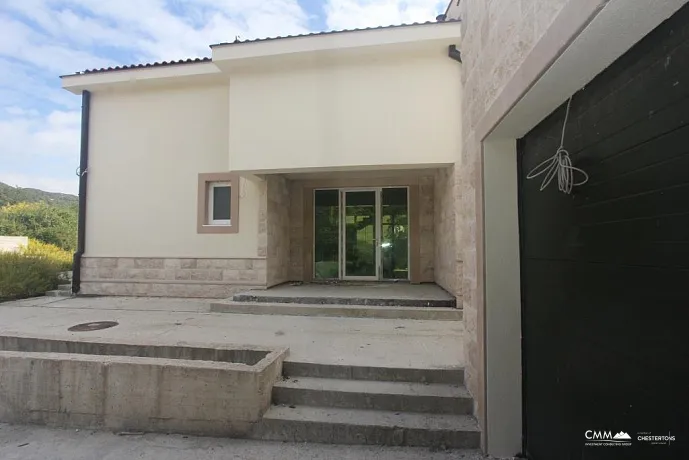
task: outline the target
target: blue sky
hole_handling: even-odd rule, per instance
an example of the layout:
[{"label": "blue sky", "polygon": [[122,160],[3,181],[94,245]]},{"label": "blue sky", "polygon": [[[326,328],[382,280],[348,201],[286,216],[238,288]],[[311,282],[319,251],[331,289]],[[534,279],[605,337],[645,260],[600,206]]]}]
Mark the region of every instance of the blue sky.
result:
[{"label": "blue sky", "polygon": [[78,183],[75,173],[79,156],[80,98],[61,89],[59,76],[95,67],[210,56],[209,44],[231,40],[237,36],[246,39],[338,29],[385,25],[432,20],[445,9],[448,0],[0,0],[0,181],[13,185],[76,194]]}]

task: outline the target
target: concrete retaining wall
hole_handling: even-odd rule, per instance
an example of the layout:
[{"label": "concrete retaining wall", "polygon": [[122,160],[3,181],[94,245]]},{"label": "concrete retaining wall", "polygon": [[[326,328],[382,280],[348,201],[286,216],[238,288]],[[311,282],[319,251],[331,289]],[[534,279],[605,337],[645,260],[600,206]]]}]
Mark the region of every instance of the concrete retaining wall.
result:
[{"label": "concrete retaining wall", "polygon": [[17,252],[21,246],[28,246],[28,237],[6,236],[0,236],[0,252]]},{"label": "concrete retaining wall", "polygon": [[[141,346],[131,344],[94,343],[2,337],[0,341],[0,400],[0,421],[14,423],[34,423],[62,427],[100,428],[133,431],[152,431],[240,437],[245,436],[269,407],[273,383],[280,377],[286,350],[245,347],[249,351],[226,349],[218,350],[188,347]],[[236,358],[250,362],[261,359],[253,365],[203,360],[215,358],[223,359]],[[121,356],[116,353],[135,354],[139,356]],[[257,352],[265,352],[262,360]],[[101,350],[102,354],[87,354]],[[172,359],[176,355],[187,359]],[[166,356],[159,358],[142,356]]]}]

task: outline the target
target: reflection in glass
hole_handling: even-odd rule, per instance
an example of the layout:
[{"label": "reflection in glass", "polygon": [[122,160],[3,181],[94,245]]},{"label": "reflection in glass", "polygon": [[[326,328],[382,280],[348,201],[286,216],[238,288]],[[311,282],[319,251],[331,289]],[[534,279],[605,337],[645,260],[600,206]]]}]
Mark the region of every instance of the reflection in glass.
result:
[{"label": "reflection in glass", "polygon": [[314,208],[315,212],[314,221],[314,225],[315,232],[314,239],[315,243],[314,250],[314,279],[335,279],[339,278],[339,226],[340,221],[339,214],[339,190],[316,190],[314,193]]},{"label": "reflection in glass", "polygon": [[350,191],[345,193],[345,276],[354,277],[373,277],[377,276],[376,265],[376,191]]},{"label": "reflection in glass", "polygon": [[382,188],[381,207],[382,239],[381,243],[382,259],[382,278],[387,279],[408,279],[409,275],[408,243],[409,239],[409,220],[407,188]]}]

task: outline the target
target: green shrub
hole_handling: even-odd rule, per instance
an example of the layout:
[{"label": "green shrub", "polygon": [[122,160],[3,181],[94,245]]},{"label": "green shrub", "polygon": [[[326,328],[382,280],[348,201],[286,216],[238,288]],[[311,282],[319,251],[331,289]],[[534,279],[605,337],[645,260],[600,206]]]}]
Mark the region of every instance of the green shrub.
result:
[{"label": "green shrub", "polygon": [[33,203],[17,203],[0,207],[0,235],[7,236],[25,236],[55,245],[66,250],[75,251],[77,242],[77,232],[78,210],[75,205],[67,206],[51,205],[41,202]]},{"label": "green shrub", "polygon": [[28,247],[22,249],[17,253],[0,252],[0,300],[16,299],[41,295],[50,290],[57,288],[60,272],[71,270],[71,253],[55,246],[34,240],[30,240]]}]

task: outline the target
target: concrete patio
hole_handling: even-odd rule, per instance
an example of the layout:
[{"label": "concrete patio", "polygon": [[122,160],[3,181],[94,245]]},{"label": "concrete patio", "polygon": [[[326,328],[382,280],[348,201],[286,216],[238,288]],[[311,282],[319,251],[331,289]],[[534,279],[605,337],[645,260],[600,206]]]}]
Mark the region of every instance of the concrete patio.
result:
[{"label": "concrete patio", "polygon": [[456,298],[434,283],[412,284],[405,282],[369,282],[335,281],[324,283],[284,284],[266,289],[250,290],[233,295],[233,300],[238,301],[269,302],[311,304],[362,305],[417,307],[456,307]]},{"label": "concrete patio", "polygon": [[[191,299],[105,297],[55,298],[42,297],[0,304],[0,335],[75,340],[135,341],[153,345],[196,344],[200,345],[227,344],[290,347],[287,361],[365,366],[412,368],[418,367],[439,369],[463,366],[462,322],[391,319],[229,314],[209,313],[209,301]],[[118,326],[105,330],[86,332],[69,332],[67,328],[78,323],[110,320],[119,322]]]}]

